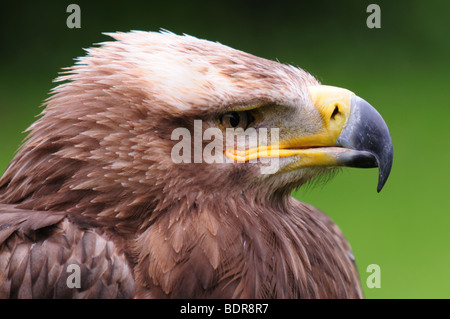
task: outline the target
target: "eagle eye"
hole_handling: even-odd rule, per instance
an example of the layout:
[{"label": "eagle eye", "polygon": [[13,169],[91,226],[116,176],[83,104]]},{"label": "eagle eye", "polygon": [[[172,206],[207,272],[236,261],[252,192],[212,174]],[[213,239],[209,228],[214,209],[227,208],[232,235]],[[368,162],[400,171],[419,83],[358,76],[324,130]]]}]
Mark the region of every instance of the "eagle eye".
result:
[{"label": "eagle eye", "polygon": [[250,124],[254,121],[254,117],[252,115],[249,111],[235,111],[224,114],[220,118],[220,123],[225,129],[228,128],[238,128],[247,129]]}]

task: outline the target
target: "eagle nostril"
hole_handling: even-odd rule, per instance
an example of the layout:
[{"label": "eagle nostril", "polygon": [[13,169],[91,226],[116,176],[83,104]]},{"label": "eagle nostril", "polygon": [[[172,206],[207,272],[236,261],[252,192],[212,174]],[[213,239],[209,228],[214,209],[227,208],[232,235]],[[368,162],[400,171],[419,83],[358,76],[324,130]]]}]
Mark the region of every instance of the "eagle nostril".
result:
[{"label": "eagle nostril", "polygon": [[339,108],[338,105],[335,105],[335,107],[333,111],[333,113],[332,113],[330,118],[333,120],[334,120],[336,116],[339,112]]}]

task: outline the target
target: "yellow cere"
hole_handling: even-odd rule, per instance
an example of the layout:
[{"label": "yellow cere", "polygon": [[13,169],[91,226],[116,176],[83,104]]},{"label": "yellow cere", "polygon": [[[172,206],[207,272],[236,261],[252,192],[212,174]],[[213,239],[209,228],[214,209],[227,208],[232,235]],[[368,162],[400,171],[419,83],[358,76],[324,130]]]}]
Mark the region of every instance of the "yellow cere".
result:
[{"label": "yellow cere", "polygon": [[349,118],[351,98],[354,93],[348,90],[331,86],[320,85],[309,87],[310,96],[313,104],[321,115],[323,128],[319,133],[311,135],[299,136],[283,141],[276,145],[262,146],[245,150],[228,149],[224,152],[226,156],[236,161],[247,161],[263,157],[285,157],[297,155],[302,155],[296,166],[320,166],[333,165],[336,149],[328,153],[326,148],[336,146],[336,141]]}]

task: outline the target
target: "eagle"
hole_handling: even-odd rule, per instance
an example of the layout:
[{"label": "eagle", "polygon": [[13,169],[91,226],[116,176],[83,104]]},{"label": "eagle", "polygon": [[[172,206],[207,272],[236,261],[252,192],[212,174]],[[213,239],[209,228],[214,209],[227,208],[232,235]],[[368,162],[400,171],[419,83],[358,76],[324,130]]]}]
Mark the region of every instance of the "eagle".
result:
[{"label": "eagle", "polygon": [[[113,39],[94,45],[70,67],[61,72],[40,116],[28,129],[28,135],[0,179],[0,298],[363,298],[362,290],[350,245],[334,222],[321,211],[290,196],[292,190],[345,167],[379,168],[378,191],[383,187],[391,170],[393,151],[390,133],[382,117],[370,104],[349,90],[321,84],[315,77],[300,68],[254,56],[219,43],[164,31],[157,32],[132,31],[105,34]],[[263,171],[276,160],[276,164],[271,173]],[[254,136],[258,137],[256,146],[248,142]],[[173,132],[191,133],[191,139]]]}]

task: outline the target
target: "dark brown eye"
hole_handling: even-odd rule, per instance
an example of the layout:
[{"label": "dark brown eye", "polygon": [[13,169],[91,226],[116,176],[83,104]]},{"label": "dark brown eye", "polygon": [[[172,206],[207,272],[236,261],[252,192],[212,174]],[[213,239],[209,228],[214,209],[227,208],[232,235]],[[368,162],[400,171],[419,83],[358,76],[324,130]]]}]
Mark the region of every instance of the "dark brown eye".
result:
[{"label": "dark brown eye", "polygon": [[250,112],[248,111],[242,111],[240,112],[230,112],[225,114],[220,117],[220,121],[221,125],[225,128],[241,128],[245,130],[254,120],[254,119]]}]

